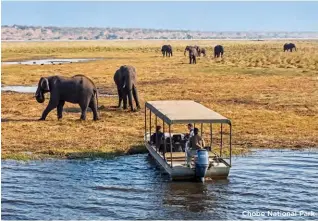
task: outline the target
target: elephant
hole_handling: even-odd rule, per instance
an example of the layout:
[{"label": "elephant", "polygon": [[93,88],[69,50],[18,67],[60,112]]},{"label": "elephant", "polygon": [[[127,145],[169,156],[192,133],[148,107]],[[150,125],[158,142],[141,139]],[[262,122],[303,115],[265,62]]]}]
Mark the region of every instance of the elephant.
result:
[{"label": "elephant", "polygon": [[292,51],[294,48],[296,52],[297,51],[296,48],[295,44],[291,43],[285,43],[283,48],[285,53],[285,51],[288,51],[292,52]]},{"label": "elephant", "polygon": [[206,54],[206,49],[204,48],[200,48],[198,52],[198,53],[200,57],[202,53],[205,58]]},{"label": "elephant", "polygon": [[172,47],[171,45],[163,45],[161,51],[164,57],[165,56],[170,56],[168,57],[173,56],[173,52]]},{"label": "elephant", "polygon": [[190,50],[190,48],[193,48],[195,46],[188,46],[190,45],[186,46],[185,50],[184,51],[184,56],[186,56],[186,52]]},{"label": "elephant", "polygon": [[185,56],[187,50],[188,52],[189,50],[189,54],[190,64],[196,64],[196,57],[198,56],[198,52],[195,46],[186,46],[184,53]]},{"label": "elephant", "polygon": [[132,99],[132,95],[135,101],[137,109],[140,109],[140,107],[137,90],[136,85],[137,78],[136,70],[133,66],[127,65],[123,65],[115,72],[114,77],[114,81],[117,87],[118,95],[119,99],[118,108],[120,108],[122,100],[123,100],[123,109],[127,109],[127,96],[128,98],[130,108],[131,106],[131,111],[134,111]]},{"label": "elephant", "polygon": [[221,57],[222,59],[224,51],[224,50],[222,45],[216,45],[214,48],[214,58],[222,56]]},{"label": "elephant", "polygon": [[196,46],[192,46],[197,50],[198,56],[200,56],[201,52],[200,54],[201,48],[199,46],[195,45]]},{"label": "elephant", "polygon": [[85,121],[86,117],[87,108],[90,107],[93,112],[93,119],[98,120],[99,118],[97,110],[98,108],[98,92],[96,87],[92,80],[84,75],[79,74],[72,77],[55,76],[43,77],[40,78],[37,89],[35,95],[36,101],[42,104],[45,100],[44,94],[50,92],[50,99],[48,104],[46,108],[43,112],[41,118],[38,120],[45,120],[50,111],[57,107],[57,115],[59,121],[62,117],[63,107],[66,101],[75,104],[79,104],[81,111],[81,115],[80,119]]}]

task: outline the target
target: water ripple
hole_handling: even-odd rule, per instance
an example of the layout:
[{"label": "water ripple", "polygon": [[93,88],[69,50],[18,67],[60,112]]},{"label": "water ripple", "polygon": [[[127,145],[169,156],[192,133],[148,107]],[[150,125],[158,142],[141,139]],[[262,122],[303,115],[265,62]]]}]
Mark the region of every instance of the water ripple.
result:
[{"label": "water ripple", "polygon": [[[171,182],[166,174],[162,173],[150,158],[146,154],[118,157],[107,160],[57,160],[20,162],[9,160],[2,161],[2,219],[8,220],[27,219],[151,219],[244,219],[248,220],[269,219],[298,219],[317,220],[318,216],[318,191],[318,151],[263,150],[254,152],[246,157],[234,157],[233,165],[228,179],[211,181],[203,184],[188,182]],[[301,211],[316,211],[317,217],[306,217],[302,216],[290,217],[255,217],[243,215],[243,211],[258,212],[279,212]]]}]

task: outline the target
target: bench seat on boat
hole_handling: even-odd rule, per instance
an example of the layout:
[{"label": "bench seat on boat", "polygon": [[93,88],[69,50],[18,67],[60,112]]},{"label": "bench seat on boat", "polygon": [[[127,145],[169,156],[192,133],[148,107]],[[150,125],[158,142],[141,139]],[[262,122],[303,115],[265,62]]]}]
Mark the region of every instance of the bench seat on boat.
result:
[{"label": "bench seat on boat", "polygon": [[[172,152],[172,159],[174,161],[184,161],[185,159],[185,152]],[[165,153],[165,157],[167,161],[171,160],[171,154],[170,152],[166,152],[168,153]],[[215,155],[216,154],[210,151],[208,151],[209,155],[209,158],[213,158]]]}]

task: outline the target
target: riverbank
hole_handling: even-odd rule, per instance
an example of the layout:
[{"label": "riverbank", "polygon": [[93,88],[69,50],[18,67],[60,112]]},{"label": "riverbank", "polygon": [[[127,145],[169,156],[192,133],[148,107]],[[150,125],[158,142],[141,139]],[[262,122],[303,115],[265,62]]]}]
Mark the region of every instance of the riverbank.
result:
[{"label": "riverbank", "polygon": [[[2,61],[12,61],[42,58],[104,58],[95,62],[40,66],[26,65],[2,65],[2,85],[36,85],[41,77],[58,74],[65,76],[70,76],[80,73],[87,75],[101,88],[106,88],[107,93],[116,93],[113,74],[120,65],[129,64],[136,67],[138,75],[138,89],[141,105],[150,100],[177,99],[188,99],[195,100],[231,119],[233,124],[233,138],[234,150],[237,154],[246,152],[250,147],[267,148],[295,148],[318,147],[318,96],[317,91],[318,77],[318,53],[315,49],[318,45],[315,41],[295,41],[298,48],[297,53],[282,53],[282,42],[222,42],[225,49],[224,59],[212,59],[211,41],[198,41],[192,43],[208,47],[208,57],[199,58],[196,65],[188,65],[188,58],[183,55],[183,50],[188,41],[169,41],[176,49],[172,58],[162,58],[160,51],[162,41],[130,41],[126,42],[14,42],[2,42]],[[48,116],[47,120],[43,122],[37,121],[47,104],[47,100],[42,104],[37,103],[31,94],[23,94],[11,92],[2,92],[2,159],[21,159],[45,158],[49,157],[66,158],[107,157],[114,155],[144,152],[143,142],[144,120],[144,109],[137,112],[122,111],[112,107],[117,104],[117,97],[99,97],[101,120],[96,122],[92,121],[92,114],[90,111],[85,122],[79,121],[80,111],[79,106],[66,103],[62,120],[58,122],[55,109]],[[180,127],[181,132],[187,128]]]}]

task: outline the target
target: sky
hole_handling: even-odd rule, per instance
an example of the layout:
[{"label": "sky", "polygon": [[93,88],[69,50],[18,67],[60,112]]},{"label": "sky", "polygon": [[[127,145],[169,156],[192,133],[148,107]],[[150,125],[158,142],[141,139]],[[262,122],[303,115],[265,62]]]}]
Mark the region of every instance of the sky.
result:
[{"label": "sky", "polygon": [[108,27],[131,28],[146,28],[180,30],[209,31],[318,31],[318,2],[270,2],[272,1],[264,2],[217,2],[213,1],[209,2],[170,2],[166,1],[158,2],[145,1],[133,2],[81,2],[79,1],[34,2],[22,1],[24,2],[2,1],[1,15],[2,25],[25,25],[48,26],[75,27]]}]

